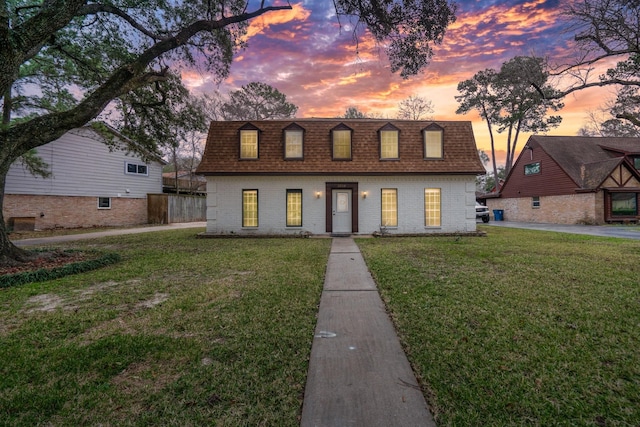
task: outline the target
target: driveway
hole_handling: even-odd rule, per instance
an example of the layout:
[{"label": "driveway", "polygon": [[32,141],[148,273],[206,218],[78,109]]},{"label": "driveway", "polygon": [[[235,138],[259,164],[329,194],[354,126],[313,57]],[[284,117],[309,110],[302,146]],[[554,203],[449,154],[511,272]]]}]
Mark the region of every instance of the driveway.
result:
[{"label": "driveway", "polygon": [[500,227],[505,227],[559,232],[590,235],[604,237],[613,237],[640,240],[640,229],[634,227],[616,226],[612,225],[602,226],[574,225],[551,224],[543,223],[529,223],[506,221],[492,221],[486,225]]}]

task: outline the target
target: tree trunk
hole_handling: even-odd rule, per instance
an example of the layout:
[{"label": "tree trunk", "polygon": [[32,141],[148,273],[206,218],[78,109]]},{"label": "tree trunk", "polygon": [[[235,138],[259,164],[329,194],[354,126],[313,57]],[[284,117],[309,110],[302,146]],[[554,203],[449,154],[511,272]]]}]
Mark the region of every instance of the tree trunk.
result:
[{"label": "tree trunk", "polygon": [[4,204],[5,183],[9,165],[0,165],[0,265],[14,265],[25,261],[30,258],[28,252],[16,247],[9,239],[8,232],[3,213],[1,208]]}]

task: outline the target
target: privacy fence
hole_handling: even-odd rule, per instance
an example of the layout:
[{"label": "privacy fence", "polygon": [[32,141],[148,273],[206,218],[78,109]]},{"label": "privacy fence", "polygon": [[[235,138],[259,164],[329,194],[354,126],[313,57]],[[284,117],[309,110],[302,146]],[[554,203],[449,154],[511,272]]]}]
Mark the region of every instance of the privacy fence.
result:
[{"label": "privacy fence", "polygon": [[173,194],[147,194],[148,212],[148,220],[150,224],[164,224],[186,222],[191,222],[206,221],[206,196],[200,196]]}]

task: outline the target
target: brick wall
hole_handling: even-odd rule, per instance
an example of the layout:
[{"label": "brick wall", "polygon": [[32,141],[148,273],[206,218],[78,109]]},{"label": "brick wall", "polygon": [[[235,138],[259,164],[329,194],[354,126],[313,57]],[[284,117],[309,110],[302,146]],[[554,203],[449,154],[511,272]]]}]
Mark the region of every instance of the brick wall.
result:
[{"label": "brick wall", "polygon": [[17,195],[6,194],[4,200],[3,213],[6,223],[12,217],[35,217],[35,229],[94,227],[92,226],[125,226],[143,224],[147,223],[147,198],[111,198],[111,209],[97,209],[97,197],[51,196]]},{"label": "brick wall", "polygon": [[[310,176],[263,176],[259,177],[207,177],[207,232],[214,234],[293,234],[303,232],[323,235],[326,231],[327,196],[331,201],[331,195],[326,195],[326,183],[358,183],[358,225],[360,234],[370,234],[380,230],[381,214],[381,188],[394,188],[398,190],[398,227],[386,230],[390,233],[403,234],[470,232],[476,231],[475,206],[475,178],[471,176],[327,176],[318,177]],[[424,227],[424,188],[440,188],[442,192],[441,208],[442,220],[441,227]],[[258,189],[259,228],[254,229],[242,229],[242,189]],[[286,189],[299,189],[303,191],[302,207],[303,227],[286,227]],[[367,198],[363,197],[362,192],[367,192]]]},{"label": "brick wall", "polygon": [[540,196],[540,208],[532,208],[532,197],[487,199],[487,205],[493,217],[493,209],[504,209],[504,220],[518,222],[573,224],[581,223],[600,224],[604,222],[603,201],[603,192],[556,196]]}]

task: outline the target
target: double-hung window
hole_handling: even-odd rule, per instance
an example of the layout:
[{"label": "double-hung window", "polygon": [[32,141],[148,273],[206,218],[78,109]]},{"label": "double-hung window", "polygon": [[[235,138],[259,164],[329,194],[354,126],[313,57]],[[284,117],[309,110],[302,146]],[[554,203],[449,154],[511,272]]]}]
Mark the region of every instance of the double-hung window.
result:
[{"label": "double-hung window", "polygon": [[331,130],[332,140],[332,156],[334,160],[351,160],[352,156],[352,130],[343,124]]},{"label": "double-hung window", "polygon": [[304,130],[300,127],[294,124],[284,130],[285,154],[284,152],[285,159],[303,159],[303,142]]},{"label": "double-hung window", "polygon": [[392,125],[388,124],[379,131],[380,145],[380,158],[384,160],[389,159],[399,159],[399,130]]},{"label": "double-hung window", "polygon": [[424,159],[442,159],[444,150],[443,145],[444,130],[438,125],[432,124],[423,130],[424,148]]},{"label": "double-hung window", "polygon": [[302,227],[302,190],[298,189],[294,189],[292,190],[286,190],[286,227]]},{"label": "double-hung window", "polygon": [[381,189],[381,225],[384,227],[398,227],[398,210],[397,189]]},{"label": "double-hung window", "polygon": [[258,190],[243,190],[242,195],[242,227],[258,227]]},{"label": "double-hung window", "polygon": [[426,188],[424,196],[425,208],[425,227],[441,227],[441,189],[437,188]]},{"label": "double-hung window", "polygon": [[240,159],[258,159],[259,130],[252,128],[240,129]]}]

